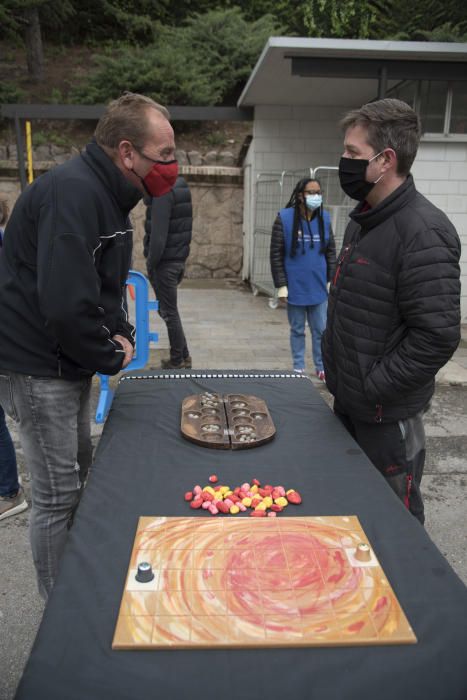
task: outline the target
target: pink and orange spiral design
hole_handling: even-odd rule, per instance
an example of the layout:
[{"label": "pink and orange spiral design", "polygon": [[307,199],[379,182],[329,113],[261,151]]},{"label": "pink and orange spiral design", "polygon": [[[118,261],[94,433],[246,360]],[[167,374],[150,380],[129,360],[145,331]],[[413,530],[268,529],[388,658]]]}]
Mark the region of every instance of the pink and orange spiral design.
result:
[{"label": "pink and orange spiral design", "polygon": [[[267,519],[141,518],[114,640],[114,648],[144,648],[206,646],[278,646],[409,643],[416,640],[400,606],[378,562],[371,566],[353,566],[346,552],[354,552],[358,542],[367,541],[356,516],[342,517],[312,517]],[[150,561],[156,574],[153,590],[137,590],[130,585],[132,573],[140,561]]]}]

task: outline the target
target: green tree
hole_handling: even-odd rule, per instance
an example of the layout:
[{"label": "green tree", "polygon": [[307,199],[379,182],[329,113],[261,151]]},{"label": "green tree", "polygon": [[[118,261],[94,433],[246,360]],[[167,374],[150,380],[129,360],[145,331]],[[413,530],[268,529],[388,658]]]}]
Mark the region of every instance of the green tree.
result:
[{"label": "green tree", "polygon": [[63,44],[79,44],[86,43],[95,44],[99,42],[120,41],[130,41],[140,44],[148,43],[153,41],[157,22],[166,22],[170,5],[170,0],[159,0],[155,2],[151,0],[70,0],[74,13],[72,23],[65,23],[58,27],[50,26],[46,19],[43,20],[44,36],[50,41]]},{"label": "green tree", "polygon": [[376,10],[369,0],[312,0],[304,6],[304,25],[307,35],[314,37],[347,38],[360,38],[365,39],[370,37],[372,33],[372,26],[376,19]]},{"label": "green tree", "polygon": [[418,33],[423,40],[441,42],[452,42],[467,43],[467,28],[461,24],[457,25],[453,25],[450,21],[443,24],[430,31],[420,30]]},{"label": "green tree", "polygon": [[467,32],[467,16],[465,0],[445,0],[441,3],[436,0],[392,0],[372,0],[376,13],[377,21],[375,25],[375,38],[420,41],[462,41],[464,36]]},{"label": "green tree", "polygon": [[165,27],[161,24],[158,29],[157,42],[141,48],[130,46],[121,47],[111,55],[94,57],[96,68],[85,83],[75,89],[69,98],[89,103],[102,102],[118,95],[125,89],[144,93],[163,103],[202,105],[217,104],[234,93],[249,75],[268,37],[278,31],[272,16],[267,15],[254,22],[247,22],[238,7],[226,10],[215,10],[189,18],[182,27]]},{"label": "green tree", "polygon": [[57,3],[50,0],[3,0],[0,4],[0,37],[23,42],[26,49],[26,57],[29,74],[32,80],[38,82],[44,79],[44,63],[41,24],[41,18],[46,15],[50,26],[59,26],[73,14],[74,10],[69,0],[63,0]]}]

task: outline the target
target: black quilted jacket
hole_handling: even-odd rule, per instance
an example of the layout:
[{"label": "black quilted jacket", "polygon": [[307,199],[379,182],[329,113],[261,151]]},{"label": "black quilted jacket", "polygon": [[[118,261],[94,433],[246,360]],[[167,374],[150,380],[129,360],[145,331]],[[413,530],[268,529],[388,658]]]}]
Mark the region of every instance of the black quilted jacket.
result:
[{"label": "black quilted jacket", "polygon": [[435,373],[450,359],[460,340],[460,241],[455,229],[444,213],[416,191],[413,180],[410,175],[402,185],[374,209],[365,210],[361,203],[352,211],[329,296],[327,328],[323,337],[323,354],[327,385],[342,410],[356,419],[369,422],[389,422],[409,417],[425,408],[433,394]]},{"label": "black quilted jacket", "polygon": [[173,189],[165,195],[145,200],[147,206],[146,210],[145,231],[143,246],[144,254],[147,259],[148,268],[154,270],[159,264],[176,261],[184,263],[189,254],[192,235],[192,205],[191,194],[187,183],[183,177],[179,176]]}]

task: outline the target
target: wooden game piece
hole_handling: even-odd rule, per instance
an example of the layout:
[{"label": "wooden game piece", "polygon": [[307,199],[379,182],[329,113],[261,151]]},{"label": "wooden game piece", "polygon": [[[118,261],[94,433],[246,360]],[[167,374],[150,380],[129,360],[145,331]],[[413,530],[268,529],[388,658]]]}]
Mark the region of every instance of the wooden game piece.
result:
[{"label": "wooden game piece", "polygon": [[[263,488],[259,484],[259,480],[251,486],[247,482],[233,488],[227,485],[218,484],[214,486],[206,485],[202,488],[198,485],[194,486],[192,491],[186,492],[184,497],[186,501],[190,502],[190,507],[195,509],[200,508],[208,510],[213,514],[220,512],[224,514],[244,512],[249,508],[253,510],[280,513],[289,503],[298,504],[302,502],[301,494],[292,487],[286,491],[283,486],[266,484]],[[231,511],[233,506],[237,507]],[[249,491],[242,490],[249,488]]]},{"label": "wooden game piece", "polygon": [[371,560],[371,550],[368,544],[362,542],[358,544],[354,555],[357,560],[362,562],[366,562]]},{"label": "wooden game piece", "polygon": [[154,579],[154,574],[150,563],[146,562],[141,562],[138,566],[137,572],[135,578],[139,583],[148,583]]},{"label": "wooden game piece", "polygon": [[274,503],[277,505],[282,507],[283,508],[287,506],[288,505],[288,501],[286,497],[282,496],[274,500]]},{"label": "wooden game piece", "polygon": [[301,504],[302,500],[301,496],[300,495],[297,491],[293,490],[289,490],[286,497],[289,503],[296,505]]}]

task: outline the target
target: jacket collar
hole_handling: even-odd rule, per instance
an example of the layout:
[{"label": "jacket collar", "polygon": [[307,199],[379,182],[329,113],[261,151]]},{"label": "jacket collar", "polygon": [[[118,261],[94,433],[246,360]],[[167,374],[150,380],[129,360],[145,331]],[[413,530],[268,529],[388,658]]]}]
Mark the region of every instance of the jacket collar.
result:
[{"label": "jacket collar", "polygon": [[126,215],[129,213],[143,196],[142,192],[128,181],[106,153],[94,139],[86,146],[86,150],[80,155],[83,159],[110,191],[122,212]]},{"label": "jacket collar", "polygon": [[369,209],[365,209],[366,202],[361,202],[357,206],[350,214],[350,218],[358,224],[364,232],[369,230],[383,222],[395,214],[415,197],[416,193],[415,185],[411,174],[409,174],[406,180],[386,198],[375,207]]}]

